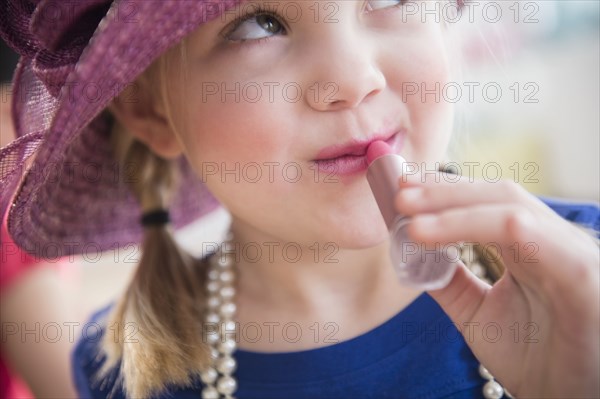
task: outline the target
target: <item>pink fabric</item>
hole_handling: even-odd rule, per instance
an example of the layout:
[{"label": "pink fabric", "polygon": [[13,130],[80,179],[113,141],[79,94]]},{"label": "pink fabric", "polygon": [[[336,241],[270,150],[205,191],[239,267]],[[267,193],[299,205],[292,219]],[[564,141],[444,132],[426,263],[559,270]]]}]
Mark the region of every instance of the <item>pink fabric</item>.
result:
[{"label": "pink fabric", "polygon": [[23,382],[17,377],[11,373],[7,366],[4,362],[0,356],[0,398],[13,399],[34,398],[34,396]]},{"label": "pink fabric", "polygon": [[[9,236],[5,221],[3,219],[0,238],[1,251],[0,260],[0,293],[17,279],[22,274],[36,264],[36,260],[32,257],[19,249]],[[5,362],[0,353],[0,397],[8,399],[25,398],[34,398],[23,382],[12,374]]]}]

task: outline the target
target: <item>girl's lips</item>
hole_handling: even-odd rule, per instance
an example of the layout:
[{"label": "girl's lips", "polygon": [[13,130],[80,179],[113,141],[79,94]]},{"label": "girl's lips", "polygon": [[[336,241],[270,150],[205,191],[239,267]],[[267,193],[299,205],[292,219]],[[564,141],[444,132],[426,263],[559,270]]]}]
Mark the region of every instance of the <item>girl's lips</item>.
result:
[{"label": "girl's lips", "polygon": [[[366,154],[366,149],[369,145],[365,145],[363,150],[358,154],[349,153],[334,158],[324,159],[320,159],[313,161],[316,164],[318,171],[328,175],[345,176],[349,176],[366,171],[368,166]],[[404,138],[404,132],[400,130],[384,141],[392,147],[395,153],[397,153],[401,150]]]}]

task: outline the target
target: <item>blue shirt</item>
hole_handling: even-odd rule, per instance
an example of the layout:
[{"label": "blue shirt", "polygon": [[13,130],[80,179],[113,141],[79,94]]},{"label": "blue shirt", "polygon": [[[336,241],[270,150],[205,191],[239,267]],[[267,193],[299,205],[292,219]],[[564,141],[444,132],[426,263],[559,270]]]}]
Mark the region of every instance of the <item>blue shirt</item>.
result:
[{"label": "blue shirt", "polygon": [[[233,353],[238,365],[234,375],[238,382],[238,390],[233,395],[237,398],[287,398],[378,398],[417,398],[422,399],[481,398],[485,381],[478,373],[479,364],[456,327],[439,306],[427,293],[423,293],[404,309],[387,321],[366,333],[354,338],[316,349],[281,353],[261,353],[238,349]],[[115,384],[118,369],[113,370],[108,379],[101,384],[95,383],[93,377],[102,364],[102,357],[98,353],[98,343],[103,332],[102,320],[111,308],[107,307],[94,315],[88,325],[94,328],[79,341],[73,354],[73,369],[76,386],[81,398],[107,398]],[[563,217],[587,227],[598,230],[600,219],[600,211],[597,205],[583,204],[570,204],[544,198],[547,204]],[[198,380],[194,386],[188,388],[172,387],[162,396],[176,399],[199,398],[202,386]],[[113,398],[126,398],[118,385]]]}]

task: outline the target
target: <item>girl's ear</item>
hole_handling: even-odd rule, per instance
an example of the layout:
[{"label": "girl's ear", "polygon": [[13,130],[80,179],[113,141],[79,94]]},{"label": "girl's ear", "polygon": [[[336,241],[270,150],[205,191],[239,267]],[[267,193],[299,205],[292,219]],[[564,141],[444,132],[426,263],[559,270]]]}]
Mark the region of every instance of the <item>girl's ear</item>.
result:
[{"label": "girl's ear", "polygon": [[113,101],[109,107],[110,111],[124,128],[134,137],[143,143],[148,147],[157,155],[166,159],[173,159],[182,154],[182,148],[170,123],[162,108],[157,106],[156,101],[150,94],[148,90],[144,90],[138,82],[129,86]]}]

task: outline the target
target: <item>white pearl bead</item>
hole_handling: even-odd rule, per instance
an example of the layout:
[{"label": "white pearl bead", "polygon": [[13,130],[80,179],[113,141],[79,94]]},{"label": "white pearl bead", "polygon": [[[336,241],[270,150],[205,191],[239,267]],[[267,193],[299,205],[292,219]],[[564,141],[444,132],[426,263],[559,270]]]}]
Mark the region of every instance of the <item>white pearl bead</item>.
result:
[{"label": "white pearl bead", "polygon": [[236,344],[235,340],[232,340],[228,339],[226,340],[221,342],[218,347],[219,352],[229,355],[233,353],[233,352],[236,348],[237,344]]},{"label": "white pearl bead", "polygon": [[206,313],[205,320],[208,323],[218,323],[221,321],[221,317],[216,313],[212,312],[207,314]]},{"label": "white pearl bead", "polygon": [[480,363],[479,369],[479,373],[483,379],[491,380],[494,379],[493,375],[482,365]]},{"label": "white pearl bead", "polygon": [[504,391],[501,385],[495,381],[494,380],[490,380],[484,385],[483,392],[485,398],[488,399],[499,399],[503,396],[504,392]]},{"label": "white pearl bead", "polygon": [[217,383],[217,390],[221,393],[225,395],[229,395],[236,391],[236,387],[237,389],[237,384],[236,380],[229,376],[224,376],[220,378],[219,379]]},{"label": "white pearl bead", "polygon": [[231,302],[227,302],[227,303],[222,304],[219,309],[220,314],[224,317],[226,318],[230,317],[234,315],[236,310],[236,306],[235,303]]},{"label": "white pearl bead", "polygon": [[207,387],[202,390],[202,398],[205,399],[219,399],[219,393],[215,387],[209,386],[211,387]]},{"label": "white pearl bead", "polygon": [[225,286],[221,288],[219,292],[220,296],[225,299],[230,299],[234,297],[235,293],[235,288],[231,286]]},{"label": "white pearl bead", "polygon": [[211,309],[217,308],[221,303],[221,301],[219,297],[215,295],[212,295],[208,297],[207,302],[207,307]]},{"label": "white pearl bead", "polygon": [[218,372],[212,367],[209,367],[209,368],[203,371],[200,375],[202,381],[206,384],[211,384],[215,382],[218,376]]},{"label": "white pearl bead", "polygon": [[230,270],[225,270],[220,273],[220,281],[224,283],[231,283],[234,279],[234,273]]},{"label": "white pearl bead", "polygon": [[220,271],[216,269],[212,268],[208,271],[207,276],[209,280],[218,280],[220,273]]},{"label": "white pearl bead", "polygon": [[232,333],[236,331],[236,327],[237,327],[235,322],[231,320],[227,320],[229,321],[222,322],[221,327],[221,333]]},{"label": "white pearl bead", "polygon": [[207,291],[212,294],[217,293],[221,286],[219,282],[217,281],[209,281],[206,286]]},{"label": "white pearl bead", "polygon": [[220,339],[219,334],[215,332],[210,332],[206,334],[206,342],[209,344],[216,344]]},{"label": "white pearl bead", "polygon": [[485,270],[481,264],[477,262],[475,262],[471,264],[469,268],[476,276],[480,278],[484,277],[486,273]]},{"label": "white pearl bead", "polygon": [[234,358],[230,356],[225,356],[217,360],[216,367],[219,372],[223,374],[229,374],[233,373],[236,368],[236,362]]},{"label": "white pearl bead", "polygon": [[219,358],[219,352],[216,348],[212,347],[210,349],[210,354],[211,358],[213,361]]}]

